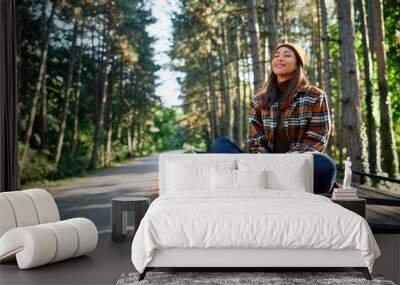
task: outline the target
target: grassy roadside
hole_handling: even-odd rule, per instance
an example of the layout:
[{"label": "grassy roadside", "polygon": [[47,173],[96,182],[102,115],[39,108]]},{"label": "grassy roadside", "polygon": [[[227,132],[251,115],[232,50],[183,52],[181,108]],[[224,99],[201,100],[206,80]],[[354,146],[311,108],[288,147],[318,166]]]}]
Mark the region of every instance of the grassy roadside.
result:
[{"label": "grassy roadside", "polygon": [[45,189],[50,192],[52,192],[61,187],[65,185],[79,181],[80,179],[84,179],[96,174],[101,171],[111,168],[120,166],[133,160],[144,157],[153,155],[157,155],[163,152],[170,152],[170,151],[174,152],[176,151],[186,153],[192,153],[192,150],[182,149],[177,149],[173,150],[156,151],[152,153],[140,156],[133,155],[132,157],[122,160],[116,161],[112,161],[110,165],[105,167],[100,167],[93,170],[87,171],[82,175],[63,178],[55,180],[44,180],[30,181],[19,186],[19,190],[22,190],[34,188],[41,188]]},{"label": "grassy roadside", "polygon": [[50,192],[54,192],[58,188],[68,184],[76,182],[82,179],[84,179],[96,174],[101,171],[111,168],[120,166],[124,164],[142,157],[158,154],[159,153],[154,153],[143,156],[137,156],[121,161],[116,162],[112,162],[109,166],[101,167],[97,168],[93,170],[86,171],[83,175],[70,177],[54,180],[48,180],[30,181],[19,186],[19,190],[24,190],[34,188],[41,188],[45,189]]}]

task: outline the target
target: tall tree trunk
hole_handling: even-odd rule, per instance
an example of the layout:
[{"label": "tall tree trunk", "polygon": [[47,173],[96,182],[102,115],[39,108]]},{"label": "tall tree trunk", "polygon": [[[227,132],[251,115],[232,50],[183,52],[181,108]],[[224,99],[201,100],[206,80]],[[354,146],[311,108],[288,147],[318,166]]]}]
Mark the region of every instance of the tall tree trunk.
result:
[{"label": "tall tree trunk", "polygon": [[[210,86],[208,83],[206,90],[205,95],[206,93],[206,99],[205,101],[206,103],[208,123],[208,131],[209,137],[207,138],[207,142],[210,142],[214,141],[215,137],[215,123],[213,122],[212,109],[212,98]],[[209,144],[207,143],[207,151],[209,151]]]},{"label": "tall tree trunk", "polygon": [[136,117],[133,116],[137,114],[136,113],[135,111],[132,115],[131,125],[130,130],[132,136],[131,139],[131,156],[135,155],[133,154],[138,151],[138,146],[137,141],[135,146],[134,144],[135,139],[136,141],[138,140],[137,135],[137,129],[139,129],[138,125],[132,122],[135,122],[132,120]]},{"label": "tall tree trunk", "polygon": [[[122,108],[123,104],[123,92],[124,66],[123,62],[121,62],[120,67],[119,79],[118,90],[118,104],[119,108]],[[116,113],[117,119],[116,118],[117,132],[117,142],[119,143],[121,142],[122,134],[122,120],[123,112],[118,112]]]},{"label": "tall tree trunk", "polygon": [[225,67],[225,78],[226,85],[225,83],[226,92],[222,93],[226,96],[224,97],[225,113],[225,125],[226,135],[231,141],[233,138],[232,126],[231,119],[231,114],[232,110],[231,105],[231,93],[230,82],[231,74],[230,61],[228,58],[228,33],[226,30],[224,24],[221,29],[222,47],[224,67]]},{"label": "tall tree trunk", "polygon": [[248,128],[247,130],[248,124],[247,97],[247,88],[246,75],[246,71],[248,68],[245,59],[243,58],[244,63],[243,68],[243,80],[242,87],[243,91],[242,104],[242,137],[244,140],[242,147],[246,147],[247,143],[247,134]]},{"label": "tall tree trunk", "polygon": [[218,122],[216,116],[216,99],[215,88],[212,75],[211,58],[210,59],[211,55],[207,58],[207,68],[208,88],[210,96],[210,102],[211,108],[210,106],[211,126],[211,132],[212,140],[216,139],[218,135]]},{"label": "tall tree trunk", "polygon": [[280,1],[278,0],[273,0],[275,8],[274,11],[276,11],[275,15],[275,19],[277,35],[277,43],[279,43],[280,42],[282,37],[281,24],[279,21],[280,8]]},{"label": "tall tree trunk", "polygon": [[210,87],[207,83],[204,94],[205,96],[204,100],[205,104],[205,110],[203,109],[202,108],[201,112],[205,112],[207,114],[208,122],[203,125],[206,135],[205,137],[206,147],[207,152],[209,152],[211,143],[214,139],[214,135],[212,118],[211,109],[211,96]]},{"label": "tall tree trunk", "polygon": [[369,172],[374,174],[378,173],[377,152],[376,124],[375,120],[374,111],[372,77],[372,63],[369,42],[369,37],[367,32],[367,28],[365,12],[365,5],[364,0],[356,0],[355,3],[360,15],[360,26],[362,37],[363,58],[364,68],[365,96],[366,104],[366,115],[367,121],[366,125],[368,144],[368,158]]},{"label": "tall tree trunk", "polygon": [[327,19],[327,13],[325,0],[320,0],[321,19],[322,29],[322,33],[323,35],[322,40],[324,52],[324,90],[326,91],[329,105],[332,106],[332,97],[331,82],[330,77],[331,79],[330,66],[330,56],[329,39],[329,35],[327,27],[328,26]]},{"label": "tall tree trunk", "polygon": [[[98,76],[97,71],[99,67],[97,60],[96,51],[97,53],[95,42],[96,42],[95,38],[96,22],[96,14],[94,11],[91,17],[90,33],[91,35],[91,57],[92,55],[91,61],[92,69],[91,76],[92,78],[90,86],[90,92],[93,98],[94,112],[92,115],[92,121],[94,125],[96,124],[98,109],[98,90],[97,86]],[[93,167],[89,163],[89,169]],[[100,46],[100,39],[99,41],[98,40]],[[102,57],[101,55],[100,58]]]},{"label": "tall tree trunk", "polygon": [[[214,61],[212,52],[210,52],[208,58],[210,71],[211,81],[213,87],[214,93],[215,119],[216,132],[215,130],[216,137],[224,136],[223,111],[223,106],[221,93],[223,88],[221,86],[221,78],[223,78],[221,74],[223,71],[221,68],[221,57],[220,46],[216,43],[217,42],[210,37],[210,43],[212,50],[217,51],[217,57],[218,67],[214,68],[214,67],[213,63]],[[218,72],[218,75],[214,76],[214,69]]]},{"label": "tall tree trunk", "polygon": [[113,133],[112,124],[112,114],[110,110],[109,119],[110,121],[108,125],[107,132],[106,150],[105,153],[105,164],[106,166],[110,165],[112,158],[112,131]]},{"label": "tall tree trunk", "polygon": [[320,12],[320,1],[316,0],[317,12],[316,10],[317,18],[316,37],[317,57],[318,80],[319,88],[324,89],[323,73],[322,68],[322,61],[321,36],[321,16],[319,12]]},{"label": "tall tree trunk", "polygon": [[67,117],[69,108],[70,95],[72,90],[72,81],[75,61],[76,47],[76,43],[78,32],[78,21],[79,20],[75,19],[73,30],[73,35],[69,58],[69,64],[67,76],[67,83],[65,91],[63,109],[62,118],[61,120],[59,134],[54,163],[55,168],[57,170],[60,159],[62,151],[63,143],[65,134],[65,130],[67,121]]},{"label": "tall tree trunk", "polygon": [[[42,149],[48,151],[49,147],[48,129],[47,118],[48,105],[47,92],[47,83],[46,76],[44,76],[41,91],[41,114],[41,118],[40,122],[41,126],[40,134],[41,138],[41,145]],[[47,72],[47,65],[46,63],[44,74],[48,73]]]},{"label": "tall tree trunk", "polygon": [[[361,110],[359,92],[359,87],[357,63],[354,42],[354,17],[352,1],[343,1],[337,0],[337,16],[339,25],[339,29],[341,73],[341,78],[347,78],[341,81],[342,99],[342,128],[347,150],[347,154],[351,157],[353,169],[359,171],[363,171],[363,162],[361,132],[360,126],[361,114]],[[354,182],[359,182],[359,177],[354,177]]]},{"label": "tall tree trunk", "polygon": [[[246,41],[247,37],[245,36],[244,36],[243,43],[243,47],[241,51],[241,55],[243,63],[243,94],[242,103],[243,129],[243,133],[242,137],[245,139],[244,148],[245,149],[247,149],[247,142],[248,124],[248,120],[249,110],[248,112],[249,105],[247,101],[247,95],[251,96],[251,92],[250,73],[250,64],[248,59],[249,49],[249,48]],[[245,35],[245,30],[241,34]],[[250,90],[250,92],[247,92],[247,90]],[[244,26],[243,29],[244,30]]]},{"label": "tall tree trunk", "polygon": [[132,129],[132,118],[133,116],[131,112],[129,112],[127,119],[127,140],[128,156],[131,157],[133,153],[132,138],[131,127]]},{"label": "tall tree trunk", "polygon": [[262,74],[265,74],[267,66],[266,65],[266,52],[267,48],[266,37],[267,36],[266,31],[264,15],[262,13],[261,17],[258,17],[259,26],[259,30],[260,48],[260,53],[261,59],[260,57],[261,62]]},{"label": "tall tree trunk", "polygon": [[368,33],[369,43],[372,61],[376,60],[375,59],[375,47],[376,49],[374,42],[375,42],[374,31],[374,21],[375,23],[374,14],[375,14],[373,10],[374,8],[374,6],[373,1],[377,1],[375,0],[368,0],[367,3],[368,8],[367,19]]},{"label": "tall tree trunk", "polygon": [[222,51],[223,47],[219,45],[217,47],[218,51],[219,65],[220,88],[220,95],[221,93],[220,99],[221,109],[220,107],[221,112],[222,124],[220,124],[220,132],[223,136],[227,136],[227,132],[226,125],[227,127],[226,121],[227,123],[226,115],[227,115],[226,111],[227,107],[225,103],[225,99],[228,95],[225,94],[229,91],[226,87],[225,77],[224,68],[223,53]]},{"label": "tall tree trunk", "polygon": [[341,103],[341,81],[342,81],[340,73],[340,61],[339,57],[336,61],[336,72],[337,84],[336,93],[337,93],[335,113],[335,120],[337,133],[336,138],[337,136],[337,146],[339,153],[339,166],[343,167],[343,149],[342,120]]},{"label": "tall tree trunk", "polygon": [[370,1],[373,6],[373,16],[374,40],[376,55],[376,59],[378,71],[378,82],[380,97],[380,128],[382,164],[382,170],[388,173],[389,177],[396,177],[398,174],[399,168],[396,150],[392,117],[391,102],[388,92],[388,87],[386,65],[386,53],[384,47],[384,33],[383,12],[382,1],[378,0]]},{"label": "tall tree trunk", "polygon": [[257,2],[256,0],[247,0],[248,27],[249,37],[250,35],[250,45],[254,78],[253,83],[254,89],[254,93],[256,93],[263,82],[264,76],[262,73],[262,64],[259,59],[260,53],[260,45],[258,31]]},{"label": "tall tree trunk", "polygon": [[[41,118],[40,123],[41,127],[40,131],[41,143],[41,148],[46,151],[48,151],[48,137],[47,114],[47,109],[48,105],[47,98],[47,83],[46,76],[44,76],[43,79],[41,91]],[[42,36],[41,39],[41,43],[44,44],[45,43],[46,25],[46,12],[48,1],[44,0],[42,4],[41,23],[41,32]],[[44,74],[48,73],[47,72],[47,64],[46,62],[45,67]]]},{"label": "tall tree trunk", "polygon": [[141,129],[141,135],[142,137],[140,145],[140,152],[143,156],[144,152],[144,148],[146,144],[145,144],[147,137],[145,135],[145,129],[144,125]]},{"label": "tall tree trunk", "polygon": [[142,146],[142,139],[143,141],[142,132],[142,124],[138,123],[137,126],[136,130],[137,129],[136,133],[137,131],[136,138],[136,148],[139,153],[140,156],[144,155],[143,154],[141,146]]},{"label": "tall tree trunk", "polygon": [[241,100],[240,87],[241,83],[240,78],[240,48],[239,43],[240,39],[239,34],[239,30],[236,30],[235,35],[235,44],[234,48],[236,60],[235,61],[235,69],[236,73],[235,75],[236,87],[235,108],[234,106],[235,117],[234,122],[236,133],[236,142],[241,148],[243,144],[243,122],[242,120],[243,118],[241,106]]},{"label": "tall tree trunk", "polygon": [[[96,108],[95,119],[95,124],[94,145],[92,155],[92,157],[89,168],[94,170],[98,161],[98,152],[102,140],[104,120],[104,108],[106,103],[107,97],[107,88],[108,78],[110,70],[111,58],[112,60],[111,51],[111,42],[110,44],[107,38],[105,41],[105,60],[102,66],[100,73],[100,78],[99,83],[101,84],[99,92],[98,103]],[[104,38],[109,37],[104,29]]]},{"label": "tall tree trunk", "polygon": [[75,153],[78,140],[79,115],[80,100],[81,88],[81,78],[83,66],[83,58],[84,48],[83,43],[84,25],[82,25],[81,31],[80,42],[79,57],[79,61],[77,69],[77,84],[76,88],[75,105],[73,119],[73,125],[71,139],[72,137],[71,144],[71,148],[70,157],[71,161],[73,160]]},{"label": "tall tree trunk", "polygon": [[287,41],[287,29],[286,25],[285,4],[285,0],[280,0],[281,3],[281,10],[282,32],[282,41],[285,42]]},{"label": "tall tree trunk", "polygon": [[[317,81],[317,73],[316,62],[317,58],[316,56],[312,56],[310,61],[311,71],[309,75],[309,79],[312,84],[315,84]],[[311,52],[312,54],[316,54],[316,35],[314,27],[311,31]]]},{"label": "tall tree trunk", "polygon": [[268,43],[269,57],[271,57],[273,51],[277,45],[278,41],[277,36],[277,27],[275,19],[275,8],[273,5],[272,0],[264,0],[264,17],[266,22],[267,34]]},{"label": "tall tree trunk", "polygon": [[105,162],[105,166],[106,166],[110,165],[112,158],[112,137],[113,127],[112,129],[113,123],[113,108],[112,104],[114,81],[114,75],[115,71],[114,68],[114,64],[112,64],[111,72],[110,72],[108,80],[108,92],[107,105],[106,116],[105,120],[106,120],[105,124],[107,135],[106,134]]},{"label": "tall tree trunk", "polygon": [[102,161],[102,155],[100,151],[101,140],[103,133],[103,129],[102,127],[103,123],[100,119],[102,112],[104,115],[104,107],[102,98],[103,92],[103,82],[105,82],[105,70],[107,67],[106,61],[104,58],[107,52],[107,43],[105,39],[106,32],[104,27],[103,32],[103,42],[100,38],[100,34],[98,37],[98,45],[97,49],[99,54],[98,59],[98,71],[96,74],[96,86],[95,102],[94,123],[95,127],[94,138],[93,137],[94,144],[91,163],[89,165],[89,169],[95,169],[99,160]]},{"label": "tall tree trunk", "polygon": [[26,162],[29,150],[34,121],[36,116],[36,111],[38,100],[42,87],[43,79],[45,75],[45,68],[47,60],[49,43],[49,38],[53,24],[53,20],[57,3],[56,1],[52,7],[49,18],[46,24],[47,27],[46,32],[44,39],[45,39],[41,53],[41,57],[38,78],[36,83],[35,92],[33,96],[30,110],[28,120],[27,126],[24,133],[23,148],[21,157],[20,162],[20,172],[22,173]]},{"label": "tall tree trunk", "polygon": [[144,155],[144,148],[146,140],[145,132],[145,128],[143,126],[140,130],[142,131],[140,133],[142,138],[141,139],[140,145],[139,146],[141,155]]},{"label": "tall tree trunk", "polygon": [[[320,0],[321,23],[322,25],[322,39],[324,54],[324,71],[323,75],[324,89],[327,95],[328,104],[331,109],[330,115],[332,120],[333,113],[332,94],[331,84],[330,77],[331,79],[330,64],[330,57],[329,40],[329,36],[327,28],[328,25],[327,20],[327,13],[325,0]],[[335,142],[335,126],[336,125],[332,124],[332,128],[331,135],[330,139],[328,143],[328,154],[332,156],[335,153],[333,149],[335,145],[334,140]]]},{"label": "tall tree trunk", "polygon": [[[247,44],[246,43],[244,47],[245,55],[243,58],[244,60],[244,77],[245,81],[244,83],[246,90],[244,91],[243,102],[243,121],[246,122],[243,132],[246,139],[246,148],[248,151],[247,146],[248,148],[247,141],[247,135],[249,120],[248,115],[249,117],[249,109],[251,97],[251,64],[248,56],[249,52],[249,48]],[[245,101],[247,96],[249,97],[249,100]],[[246,91],[249,90],[249,92]]]}]

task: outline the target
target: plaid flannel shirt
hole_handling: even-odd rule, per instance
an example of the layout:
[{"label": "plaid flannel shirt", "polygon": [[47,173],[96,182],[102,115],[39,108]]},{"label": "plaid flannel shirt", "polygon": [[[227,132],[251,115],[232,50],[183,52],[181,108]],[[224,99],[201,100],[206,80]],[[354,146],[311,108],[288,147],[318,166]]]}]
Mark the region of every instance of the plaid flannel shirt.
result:
[{"label": "plaid flannel shirt", "polygon": [[[283,114],[284,118],[284,127],[288,137],[290,149],[289,152],[293,153],[316,152],[323,152],[327,144],[331,129],[331,124],[329,111],[326,94],[321,90],[315,87],[311,86],[307,90],[298,90],[293,97],[292,101]],[[249,125],[247,141],[248,145],[248,151],[251,153],[268,153],[273,152],[274,148],[273,144],[278,122],[279,110],[279,103],[275,102],[266,109],[256,108],[254,98],[251,99],[249,118]]]}]

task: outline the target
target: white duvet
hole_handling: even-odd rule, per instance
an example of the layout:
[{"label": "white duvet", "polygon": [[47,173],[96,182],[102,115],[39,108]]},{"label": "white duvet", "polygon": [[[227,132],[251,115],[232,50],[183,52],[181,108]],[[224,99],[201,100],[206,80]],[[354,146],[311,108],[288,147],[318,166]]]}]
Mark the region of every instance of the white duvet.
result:
[{"label": "white duvet", "polygon": [[380,256],[380,252],[369,226],[365,219],[354,213],[334,203],[325,197],[305,192],[249,189],[249,191],[240,191],[221,193],[218,197],[194,191],[177,192],[167,193],[154,200],[141,222],[132,244],[132,261],[136,269],[141,273],[152,259],[154,250],[168,248],[258,248],[345,249],[359,249],[367,267],[372,271],[374,260]]}]

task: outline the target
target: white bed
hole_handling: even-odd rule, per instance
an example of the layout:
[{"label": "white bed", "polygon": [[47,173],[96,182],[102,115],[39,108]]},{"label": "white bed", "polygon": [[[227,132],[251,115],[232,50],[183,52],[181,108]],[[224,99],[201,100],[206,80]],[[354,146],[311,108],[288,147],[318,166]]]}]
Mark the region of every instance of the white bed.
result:
[{"label": "white bed", "polygon": [[[169,154],[160,156],[160,197],[154,200],[142,221],[132,242],[132,261],[137,270],[142,273],[141,279],[148,269],[156,267],[341,267],[369,268],[363,272],[367,278],[372,270],[374,261],[380,254],[379,248],[365,219],[319,195],[312,194],[312,156],[308,154],[297,155],[211,154],[200,154],[186,155]],[[250,185],[261,172],[256,172],[262,168],[267,171],[265,187],[253,187],[261,185]],[[229,176],[235,172],[235,187],[229,185]],[[211,176],[207,178],[209,166],[215,167]],[[246,182],[246,173],[251,181]]]}]

